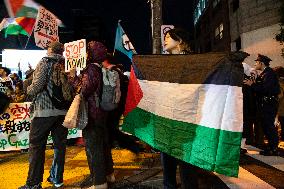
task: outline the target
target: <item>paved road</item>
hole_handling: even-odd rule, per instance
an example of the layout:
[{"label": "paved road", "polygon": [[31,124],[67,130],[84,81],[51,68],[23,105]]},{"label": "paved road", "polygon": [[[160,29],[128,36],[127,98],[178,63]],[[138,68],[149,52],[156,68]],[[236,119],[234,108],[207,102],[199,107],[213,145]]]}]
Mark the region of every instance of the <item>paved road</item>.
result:
[{"label": "paved road", "polygon": [[[240,165],[239,178],[233,178],[213,173],[203,172],[199,172],[199,180],[200,188],[209,189],[255,189],[284,188],[284,165],[283,150],[280,157],[266,157],[258,155],[259,149],[248,145],[248,154],[241,156]],[[136,155],[126,150],[113,149],[112,153],[115,164],[115,174],[118,182],[112,187],[115,189],[157,189],[162,188],[162,180],[163,176],[158,153],[143,153]],[[0,152],[0,189],[15,189],[19,186],[24,184],[27,175],[28,167],[28,154],[24,154],[19,152]],[[89,173],[84,148],[76,146],[69,146],[67,150],[64,177],[64,188],[71,189],[80,189],[79,184]],[[53,153],[52,149],[48,149],[46,153],[46,161],[44,175],[44,181],[48,176],[49,168],[52,162],[52,157]],[[50,184],[46,181],[42,183],[44,188],[52,188]]]}]

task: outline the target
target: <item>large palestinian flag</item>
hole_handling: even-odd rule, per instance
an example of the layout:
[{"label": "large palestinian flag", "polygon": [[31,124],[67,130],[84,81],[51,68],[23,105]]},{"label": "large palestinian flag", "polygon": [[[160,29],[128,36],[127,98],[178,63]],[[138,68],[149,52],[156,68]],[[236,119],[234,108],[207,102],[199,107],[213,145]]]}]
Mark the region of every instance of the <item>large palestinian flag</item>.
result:
[{"label": "large palestinian flag", "polygon": [[241,63],[248,54],[239,52],[227,55],[220,53],[199,54],[193,55],[150,55],[144,56],[134,55],[133,61],[137,68],[135,74],[132,68],[128,90],[123,130],[136,136],[158,150],[166,153],[184,161],[205,169],[229,176],[237,177],[239,165],[240,143],[242,134],[243,116],[243,99],[242,92],[243,68]]}]

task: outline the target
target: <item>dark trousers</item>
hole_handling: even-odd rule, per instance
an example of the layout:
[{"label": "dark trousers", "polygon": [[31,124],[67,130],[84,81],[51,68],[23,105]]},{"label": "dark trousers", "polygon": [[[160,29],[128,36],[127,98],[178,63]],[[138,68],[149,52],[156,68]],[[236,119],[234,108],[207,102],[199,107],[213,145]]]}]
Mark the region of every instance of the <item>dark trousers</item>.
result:
[{"label": "dark trousers", "polygon": [[120,118],[122,114],[121,111],[117,110],[113,110],[113,111],[108,112],[107,119],[107,125],[109,133],[110,145],[114,144],[114,142],[116,142],[120,145],[118,146],[129,150],[135,153],[138,153],[140,150],[139,144],[135,141],[139,140],[135,137],[131,135],[126,134],[119,130],[119,126],[118,128]]},{"label": "dark trousers", "polygon": [[109,142],[108,130],[105,123],[105,120],[93,120],[89,118],[88,123],[88,124],[83,131],[83,135],[85,142],[85,147],[87,159],[90,171],[91,176],[93,179],[94,183],[92,184],[97,185],[98,185],[102,184],[106,182],[106,176],[114,172],[113,165],[113,161],[111,152],[111,148]]},{"label": "dark trousers", "polygon": [[43,180],[44,166],[45,158],[45,154],[47,139],[50,132],[54,143],[54,150],[56,154],[52,166],[51,171],[56,169],[56,173],[54,173],[54,176],[57,180],[57,182],[63,182],[63,176],[65,159],[66,145],[68,129],[62,126],[63,121],[65,116],[54,116],[52,117],[37,117],[33,119],[31,123],[31,127],[29,137],[29,169],[27,181],[26,183],[29,185],[35,185],[41,183]]},{"label": "dark trousers", "polygon": [[165,153],[161,153],[161,157],[163,169],[163,181],[164,189],[175,189],[177,188],[176,175],[177,166],[179,166],[180,177],[181,181],[181,188],[184,189],[198,189],[198,174],[197,169],[199,169],[199,168],[195,166],[177,159]]},{"label": "dark trousers", "polygon": [[279,141],[278,133],[277,128],[274,124],[275,119],[277,112],[278,107],[278,103],[275,99],[275,101],[272,100],[272,101],[263,102],[260,110],[262,117],[261,115],[261,120],[263,131],[268,140],[269,146],[270,149],[273,150],[277,149]]}]

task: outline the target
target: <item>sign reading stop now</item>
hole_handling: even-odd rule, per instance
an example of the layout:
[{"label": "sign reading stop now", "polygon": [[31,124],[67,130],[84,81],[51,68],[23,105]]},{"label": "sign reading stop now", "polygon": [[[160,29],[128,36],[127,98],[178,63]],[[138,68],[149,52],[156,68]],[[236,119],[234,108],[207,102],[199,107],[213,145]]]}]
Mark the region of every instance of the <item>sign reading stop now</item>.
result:
[{"label": "sign reading stop now", "polygon": [[86,66],[86,40],[84,39],[80,39],[82,40],[72,41],[74,42],[65,43],[64,45],[65,53],[64,51],[65,61],[65,72],[69,72],[71,68],[76,68],[76,70],[83,70]]}]

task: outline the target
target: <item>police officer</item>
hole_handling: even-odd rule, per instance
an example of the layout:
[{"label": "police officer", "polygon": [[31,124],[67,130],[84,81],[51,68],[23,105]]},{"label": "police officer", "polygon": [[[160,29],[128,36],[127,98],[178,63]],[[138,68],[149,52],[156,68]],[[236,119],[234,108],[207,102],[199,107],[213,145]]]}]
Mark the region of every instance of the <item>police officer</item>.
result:
[{"label": "police officer", "polygon": [[264,55],[259,54],[256,60],[255,67],[255,69],[261,71],[261,73],[255,80],[249,79],[244,80],[244,84],[251,86],[256,93],[257,103],[257,110],[260,115],[260,117],[264,133],[268,140],[269,148],[266,149],[260,152],[261,155],[270,156],[279,155],[278,150],[278,145],[279,141],[277,129],[274,124],[274,121],[277,113],[278,105],[278,95],[280,92],[280,88],[278,78],[275,72],[269,66],[271,59]]}]

